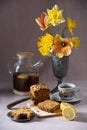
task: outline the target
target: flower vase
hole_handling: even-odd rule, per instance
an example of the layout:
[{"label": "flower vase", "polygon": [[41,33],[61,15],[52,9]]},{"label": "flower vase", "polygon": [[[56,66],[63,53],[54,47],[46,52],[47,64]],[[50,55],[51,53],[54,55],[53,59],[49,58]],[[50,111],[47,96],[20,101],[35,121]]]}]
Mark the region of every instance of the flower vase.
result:
[{"label": "flower vase", "polygon": [[66,75],[68,69],[69,61],[69,56],[65,56],[62,58],[55,57],[57,56],[53,53],[52,56],[52,69],[55,76],[56,77],[58,82],[56,87],[50,92],[53,93],[58,91],[58,86],[61,82],[62,84],[63,79]]}]

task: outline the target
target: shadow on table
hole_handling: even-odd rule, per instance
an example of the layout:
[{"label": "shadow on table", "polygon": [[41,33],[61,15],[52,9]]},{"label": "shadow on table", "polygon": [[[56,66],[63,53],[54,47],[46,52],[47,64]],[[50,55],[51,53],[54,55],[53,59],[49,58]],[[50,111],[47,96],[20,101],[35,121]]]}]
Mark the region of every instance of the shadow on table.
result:
[{"label": "shadow on table", "polygon": [[77,115],[77,117],[75,121],[80,122],[82,122],[87,123],[87,113],[79,112]]}]

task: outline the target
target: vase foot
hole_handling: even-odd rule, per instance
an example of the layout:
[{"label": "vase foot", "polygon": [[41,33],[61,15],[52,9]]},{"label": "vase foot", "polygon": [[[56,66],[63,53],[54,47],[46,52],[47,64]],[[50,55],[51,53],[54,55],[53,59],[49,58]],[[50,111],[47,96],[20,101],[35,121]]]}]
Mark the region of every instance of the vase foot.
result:
[{"label": "vase foot", "polygon": [[51,92],[52,94],[56,92],[58,92],[58,87],[55,87],[55,88],[51,90]]}]

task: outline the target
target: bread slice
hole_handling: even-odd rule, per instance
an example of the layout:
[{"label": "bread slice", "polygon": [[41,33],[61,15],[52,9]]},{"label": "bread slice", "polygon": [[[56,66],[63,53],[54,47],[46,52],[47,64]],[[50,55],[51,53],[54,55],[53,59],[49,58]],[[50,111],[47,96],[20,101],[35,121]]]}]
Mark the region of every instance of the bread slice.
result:
[{"label": "bread slice", "polygon": [[60,107],[60,103],[52,100],[46,100],[44,101],[37,104],[39,105],[37,105],[39,109],[44,110],[42,111],[52,112],[52,113],[59,109]]},{"label": "bread slice", "polygon": [[47,85],[43,84],[34,84],[36,85],[32,85],[30,88],[30,94],[32,98],[34,105],[38,104],[38,103],[50,98],[50,90]]}]

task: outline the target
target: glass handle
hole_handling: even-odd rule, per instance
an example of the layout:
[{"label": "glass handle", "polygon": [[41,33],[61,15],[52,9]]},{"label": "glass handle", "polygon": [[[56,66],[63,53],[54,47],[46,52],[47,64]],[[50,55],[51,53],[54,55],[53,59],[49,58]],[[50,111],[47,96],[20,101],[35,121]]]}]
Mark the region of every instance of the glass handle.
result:
[{"label": "glass handle", "polygon": [[35,69],[38,69],[43,66],[43,63],[40,59],[38,62],[33,65],[34,70]]}]

